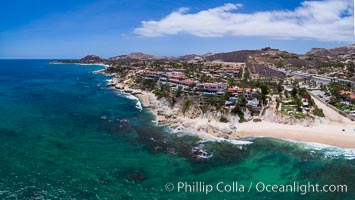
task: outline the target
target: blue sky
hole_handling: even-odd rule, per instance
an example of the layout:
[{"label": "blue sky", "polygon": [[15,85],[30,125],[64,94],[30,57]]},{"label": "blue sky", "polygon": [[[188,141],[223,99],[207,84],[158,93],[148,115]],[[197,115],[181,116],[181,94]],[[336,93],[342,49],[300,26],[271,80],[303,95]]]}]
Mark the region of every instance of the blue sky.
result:
[{"label": "blue sky", "polygon": [[46,1],[37,0],[2,0],[0,10],[0,58],[79,58],[89,54],[95,54],[103,57],[107,57],[135,52],[143,52],[156,55],[176,56],[193,53],[202,54],[209,52],[224,52],[243,49],[258,49],[268,46],[298,53],[304,53],[314,47],[323,47],[328,48],[355,43],[353,32],[353,9],[352,0],[317,0],[313,1],[295,0],[238,0],[228,1],[216,0],[212,1],[200,0],[77,0]]}]

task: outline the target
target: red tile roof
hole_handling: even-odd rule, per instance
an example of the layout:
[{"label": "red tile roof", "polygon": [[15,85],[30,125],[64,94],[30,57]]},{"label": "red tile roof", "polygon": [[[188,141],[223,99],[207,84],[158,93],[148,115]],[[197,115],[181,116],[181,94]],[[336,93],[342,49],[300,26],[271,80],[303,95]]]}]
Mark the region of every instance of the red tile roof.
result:
[{"label": "red tile roof", "polygon": [[186,80],[182,80],[181,82],[187,84],[193,84],[194,82],[194,80],[190,79],[184,79]]},{"label": "red tile roof", "polygon": [[252,91],[252,88],[244,88],[245,91],[249,93]]},{"label": "red tile roof", "polygon": [[342,95],[344,94],[349,95],[351,99],[355,99],[355,93],[354,93],[350,91],[341,90],[339,93]]},{"label": "red tile roof", "polygon": [[228,88],[228,92],[231,93],[235,92],[236,91],[235,88]]}]

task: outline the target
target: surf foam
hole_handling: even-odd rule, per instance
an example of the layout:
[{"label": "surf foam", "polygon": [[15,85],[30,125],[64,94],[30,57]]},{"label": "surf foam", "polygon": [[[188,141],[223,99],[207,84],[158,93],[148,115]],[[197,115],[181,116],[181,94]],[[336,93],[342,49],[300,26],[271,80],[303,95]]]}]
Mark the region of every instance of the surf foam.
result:
[{"label": "surf foam", "polygon": [[140,111],[144,110],[143,109],[142,105],[139,98],[131,94],[120,91],[121,92],[117,92],[118,95],[134,101],[136,102],[136,103],[135,107]]},{"label": "surf foam", "polygon": [[326,158],[336,159],[343,158],[349,160],[355,159],[355,149],[351,148],[345,148],[337,147],[329,145],[311,142],[305,142],[290,140],[288,140],[288,141],[302,145],[305,148],[303,149],[311,150],[311,152],[318,153],[323,153]]}]

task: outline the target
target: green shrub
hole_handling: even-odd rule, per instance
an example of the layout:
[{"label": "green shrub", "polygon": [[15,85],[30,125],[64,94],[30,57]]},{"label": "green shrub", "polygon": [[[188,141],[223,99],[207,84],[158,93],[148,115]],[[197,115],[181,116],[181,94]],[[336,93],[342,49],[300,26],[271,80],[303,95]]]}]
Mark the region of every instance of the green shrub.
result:
[{"label": "green shrub", "polygon": [[322,109],[317,108],[316,107],[314,111],[313,109],[313,114],[320,117],[325,117],[325,116]]},{"label": "green shrub", "polygon": [[188,100],[186,100],[183,104],[182,112],[184,113],[190,108],[191,104],[192,103]]},{"label": "green shrub", "polygon": [[253,119],[253,122],[261,122],[263,120],[259,119]]},{"label": "green shrub", "polygon": [[226,117],[222,116],[219,121],[223,123],[228,123],[229,121]]}]

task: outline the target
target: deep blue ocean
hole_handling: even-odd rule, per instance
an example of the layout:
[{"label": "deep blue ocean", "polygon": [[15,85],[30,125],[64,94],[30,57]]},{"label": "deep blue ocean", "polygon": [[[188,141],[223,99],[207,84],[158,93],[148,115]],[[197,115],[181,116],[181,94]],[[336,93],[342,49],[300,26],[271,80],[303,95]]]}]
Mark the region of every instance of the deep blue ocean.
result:
[{"label": "deep blue ocean", "polygon": [[[355,199],[355,159],[351,159],[341,150],[329,150],[307,148],[303,145],[266,138],[252,139],[253,144],[243,146],[224,142],[202,141],[190,134],[172,132],[166,127],[155,126],[153,115],[149,111],[137,109],[137,99],[106,87],[107,76],[91,74],[102,66],[86,66],[67,64],[50,64],[51,60],[0,60],[0,199],[186,199],[308,199],[351,200]],[[294,182],[318,184],[340,184],[347,185],[347,192],[311,192],[302,195],[298,192],[260,192],[255,189],[255,185],[260,182],[267,184],[290,184]],[[214,186],[214,190],[207,195],[203,192],[193,192],[177,189],[179,182],[189,184],[198,182]],[[191,149],[201,143],[213,154],[212,158],[205,160],[196,160],[191,155]],[[225,186],[237,181],[240,187],[245,184],[245,190],[237,192],[217,191],[215,186],[221,181]],[[173,183],[174,191],[166,191],[166,183]],[[247,191],[251,182],[251,191]]]}]

